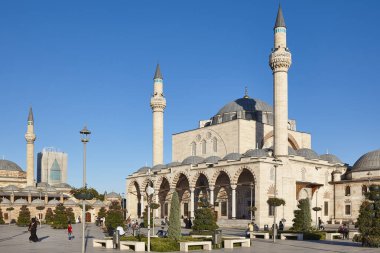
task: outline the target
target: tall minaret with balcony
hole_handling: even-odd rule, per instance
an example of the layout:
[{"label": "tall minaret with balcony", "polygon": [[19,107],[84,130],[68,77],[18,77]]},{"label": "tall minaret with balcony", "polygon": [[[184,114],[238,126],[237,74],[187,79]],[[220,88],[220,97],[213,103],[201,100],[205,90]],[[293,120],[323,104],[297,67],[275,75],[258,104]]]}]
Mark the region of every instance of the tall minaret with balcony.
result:
[{"label": "tall minaret with balcony", "polygon": [[154,77],[154,91],[150,103],[152,109],[153,115],[153,166],[159,164],[163,164],[163,122],[164,110],[166,106],[166,100],[163,93],[163,78],[161,73],[159,64],[157,64],[156,71]]},{"label": "tall minaret with balcony", "polygon": [[277,156],[288,156],[288,70],[291,64],[291,54],[286,43],[286,27],[281,7],[280,5],[279,7],[274,28],[274,47],[269,58],[269,64],[273,72],[274,104],[274,154]]},{"label": "tall minaret with balcony", "polygon": [[34,132],[34,122],[32,108],[30,108],[28,117],[27,126],[27,131],[25,135],[25,137],[27,144],[26,168],[27,176],[27,186],[34,186],[34,142],[36,138],[36,136]]}]

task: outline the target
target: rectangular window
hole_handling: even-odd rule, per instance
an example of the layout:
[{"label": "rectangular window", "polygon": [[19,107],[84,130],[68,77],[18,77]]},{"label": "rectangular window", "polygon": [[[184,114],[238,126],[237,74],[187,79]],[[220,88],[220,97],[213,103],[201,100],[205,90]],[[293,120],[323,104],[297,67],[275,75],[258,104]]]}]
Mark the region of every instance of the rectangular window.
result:
[{"label": "rectangular window", "polygon": [[8,214],[9,213],[4,213],[4,219],[7,220],[9,219]]},{"label": "rectangular window", "polygon": [[351,215],[351,205],[345,205],[345,215]]},{"label": "rectangular window", "polygon": [[188,208],[188,203],[184,203],[183,215],[186,216],[188,216],[189,211]]},{"label": "rectangular window", "polygon": [[324,203],[324,216],[328,216],[328,203],[326,200]]},{"label": "rectangular window", "polygon": [[269,211],[268,215],[270,216],[274,216],[275,208],[275,206],[268,205]]},{"label": "rectangular window", "polygon": [[227,202],[221,202],[221,216],[227,216]]}]

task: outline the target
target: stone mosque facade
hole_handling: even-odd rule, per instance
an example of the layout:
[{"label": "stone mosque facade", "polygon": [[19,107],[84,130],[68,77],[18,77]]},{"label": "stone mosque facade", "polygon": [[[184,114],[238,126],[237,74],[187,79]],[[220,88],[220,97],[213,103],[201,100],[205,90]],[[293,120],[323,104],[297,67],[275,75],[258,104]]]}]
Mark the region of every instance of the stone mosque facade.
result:
[{"label": "stone mosque facade", "polygon": [[[273,107],[267,103],[258,99],[250,98],[248,94],[225,105],[209,120],[201,120],[197,129],[189,130],[172,135],[172,163],[163,164],[163,118],[166,100],[163,94],[163,78],[158,64],[154,78],[154,91],[150,103],[153,113],[153,166],[141,168],[126,178],[127,215],[134,219],[141,217],[147,202],[146,188],[150,185],[155,190],[151,200],[161,206],[153,212],[156,219],[161,219],[169,216],[171,196],[174,191],[178,191],[182,217],[194,218],[194,212],[205,200],[211,205],[220,224],[237,224],[239,219],[244,224],[252,218],[261,227],[273,224],[274,208],[268,205],[267,201],[271,196],[285,199],[286,205],[276,208],[277,223],[281,220],[286,221],[284,226],[291,226],[298,200],[308,197],[312,207],[319,207],[323,209],[316,214],[326,223],[355,222],[358,216],[359,208],[369,184],[380,183],[380,150],[369,152],[360,157],[352,167],[346,164],[333,154],[318,154],[312,150],[311,134],[296,130],[296,121],[288,118],[288,71],[292,62],[291,54],[286,42],[286,27],[281,7],[279,7],[274,28],[274,45],[269,57],[269,66],[273,73]],[[249,208],[254,205],[257,209],[251,216]],[[311,211],[315,223],[315,213]]]},{"label": "stone mosque facade", "polygon": [[[72,208],[76,219],[82,215],[82,208],[81,210],[82,201],[75,198],[70,192],[72,188],[66,181],[66,171],[62,173],[64,181],[60,180],[53,180],[47,181],[35,180],[34,145],[36,138],[34,130],[34,120],[32,108],[30,108],[27,121],[27,131],[25,135],[26,143],[26,172],[20,166],[13,162],[8,160],[0,160],[0,207],[5,223],[14,223],[17,219],[22,206],[26,206],[29,210],[32,217],[37,217],[40,221],[44,222],[48,208],[54,211],[56,206],[61,203],[67,208]],[[97,214],[102,207],[108,208],[109,204],[113,201],[121,201],[121,195],[112,192],[105,195],[105,201],[96,200],[96,199],[86,201],[86,205],[90,205],[92,208],[86,212],[86,222],[95,222]]]}]

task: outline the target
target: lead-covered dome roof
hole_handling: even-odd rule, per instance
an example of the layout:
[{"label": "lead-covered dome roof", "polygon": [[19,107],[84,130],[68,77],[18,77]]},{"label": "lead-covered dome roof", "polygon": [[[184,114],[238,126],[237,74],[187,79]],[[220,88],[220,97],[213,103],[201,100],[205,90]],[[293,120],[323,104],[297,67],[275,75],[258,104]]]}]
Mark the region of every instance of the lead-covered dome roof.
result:
[{"label": "lead-covered dome roof", "polygon": [[248,98],[250,97],[246,96],[245,97],[237,99],[227,104],[220,109],[216,115],[211,118],[211,123],[212,125],[225,122],[239,118],[244,119],[250,120],[254,120],[265,123],[269,124],[273,124],[273,109],[270,105],[265,102],[258,99]]},{"label": "lead-covered dome roof", "polygon": [[358,159],[353,166],[352,171],[361,171],[376,170],[380,170],[380,149],[378,150],[372,151],[365,154]]},{"label": "lead-covered dome roof", "polygon": [[319,159],[319,156],[318,155],[314,150],[306,148],[304,148],[296,150],[297,155],[304,157],[307,159]]},{"label": "lead-covered dome roof", "polygon": [[245,152],[244,156],[247,157],[256,157],[258,158],[263,157],[267,157],[268,155],[268,151],[264,149],[249,149],[249,150]]},{"label": "lead-covered dome roof", "polygon": [[320,159],[327,161],[330,163],[342,163],[342,161],[336,156],[332,154],[322,154],[324,155],[320,155]]},{"label": "lead-covered dome roof", "polygon": [[0,170],[17,171],[23,172],[23,170],[15,163],[11,161],[7,160],[0,160]]},{"label": "lead-covered dome roof", "polygon": [[204,158],[197,156],[191,156],[186,158],[182,161],[182,165],[191,165],[189,164],[195,165],[201,163],[205,162],[204,161]]}]

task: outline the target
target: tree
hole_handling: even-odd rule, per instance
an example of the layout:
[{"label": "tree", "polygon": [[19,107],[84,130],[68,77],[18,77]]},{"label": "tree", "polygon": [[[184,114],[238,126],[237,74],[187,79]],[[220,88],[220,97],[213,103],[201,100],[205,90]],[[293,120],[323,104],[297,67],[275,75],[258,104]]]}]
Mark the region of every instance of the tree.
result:
[{"label": "tree", "polygon": [[0,224],[5,224],[5,222],[3,218],[3,214],[1,208],[0,209]]},{"label": "tree", "polygon": [[20,226],[26,226],[30,223],[31,215],[30,217],[30,212],[26,205],[24,205],[20,208],[19,215],[17,221],[17,225]]},{"label": "tree", "polygon": [[105,224],[109,232],[115,229],[116,229],[117,226],[123,226],[123,213],[121,209],[121,207],[118,201],[113,201],[109,207],[109,209],[106,214],[106,217]]},{"label": "tree", "polygon": [[219,227],[216,223],[216,219],[214,213],[211,208],[207,207],[206,208],[202,208],[195,210],[195,217],[192,229],[195,231],[200,232],[205,230],[212,231],[213,231]]},{"label": "tree", "polygon": [[104,194],[99,194],[97,190],[93,188],[82,187],[80,188],[74,188],[69,192],[73,195],[78,199],[83,199],[83,197],[88,200],[89,199],[95,198],[100,200],[103,201],[104,201]]},{"label": "tree", "polygon": [[175,190],[172,196],[169,219],[168,236],[168,237],[177,241],[180,239],[181,235],[181,231],[180,214],[179,201],[178,194]]},{"label": "tree", "polygon": [[53,221],[54,216],[53,212],[51,208],[48,208],[45,215],[45,219],[46,223],[52,223]]},{"label": "tree", "polygon": [[[160,206],[159,204],[155,203],[151,203],[150,206],[150,224],[152,227],[153,221],[153,211],[154,209],[158,209]],[[148,206],[145,206],[145,209],[143,213],[144,227],[147,227],[148,225],[148,215],[147,215],[148,213],[147,208],[148,210]]]},{"label": "tree", "polygon": [[68,218],[68,220],[72,223],[70,224],[74,224],[76,223],[75,218],[75,216],[72,208],[66,208],[66,215]]},{"label": "tree", "polygon": [[362,236],[362,245],[372,247],[380,247],[380,185],[370,185],[370,191],[366,195],[367,200],[363,201],[363,202],[360,208],[359,215],[357,223],[358,223],[359,231]]},{"label": "tree", "polygon": [[295,217],[293,220],[293,225],[292,230],[303,232],[307,232],[311,230],[311,224],[312,220],[311,218],[310,203],[308,198],[304,199],[299,200],[299,202],[297,206],[299,209],[294,211],[294,215]]},{"label": "tree", "polygon": [[62,203],[61,203],[57,205],[54,211],[54,214],[52,223],[52,227],[56,229],[62,229],[67,228],[68,218],[66,211],[66,209]]},{"label": "tree", "polygon": [[105,208],[106,207],[101,207],[99,211],[97,216],[100,218],[105,217],[106,217],[107,212]]}]

